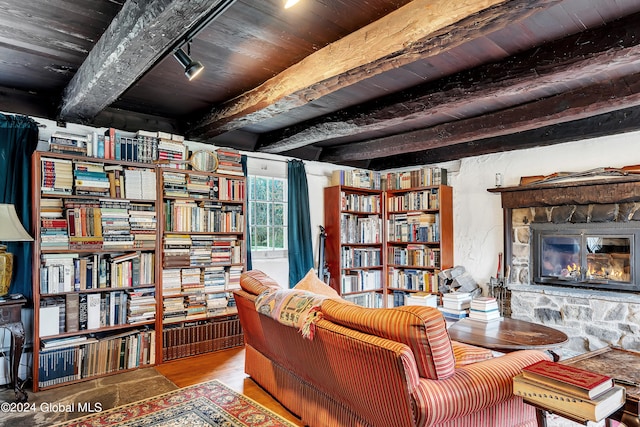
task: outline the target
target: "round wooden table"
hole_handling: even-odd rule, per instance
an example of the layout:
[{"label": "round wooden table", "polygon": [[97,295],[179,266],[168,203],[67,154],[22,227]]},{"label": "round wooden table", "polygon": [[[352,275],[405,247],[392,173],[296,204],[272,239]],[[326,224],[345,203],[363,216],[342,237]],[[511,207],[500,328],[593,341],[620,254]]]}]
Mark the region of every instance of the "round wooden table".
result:
[{"label": "round wooden table", "polygon": [[448,330],[451,339],[457,341],[502,352],[507,352],[528,349],[546,350],[550,352],[556,362],[560,357],[552,351],[568,341],[568,336],[561,331],[542,325],[526,321],[504,317],[503,319],[490,322],[483,322],[465,318],[454,323]]}]

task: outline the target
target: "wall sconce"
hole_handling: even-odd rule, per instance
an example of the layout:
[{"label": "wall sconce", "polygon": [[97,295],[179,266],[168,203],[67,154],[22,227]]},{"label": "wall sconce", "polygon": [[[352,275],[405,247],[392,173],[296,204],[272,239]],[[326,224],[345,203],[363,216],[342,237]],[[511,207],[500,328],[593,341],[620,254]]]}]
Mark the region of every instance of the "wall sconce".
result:
[{"label": "wall sconce", "polygon": [[183,51],[182,48],[178,48],[174,53],[174,56],[178,61],[184,68],[185,74],[190,81],[203,71],[204,67],[202,63],[198,61],[193,61],[188,54]]},{"label": "wall sconce", "polygon": [[[22,225],[20,220],[17,215],[14,204],[0,204],[0,241],[33,241],[33,239],[27,232]],[[13,270],[13,254],[6,252],[7,247],[4,245],[0,245],[0,297],[9,293]]]}]

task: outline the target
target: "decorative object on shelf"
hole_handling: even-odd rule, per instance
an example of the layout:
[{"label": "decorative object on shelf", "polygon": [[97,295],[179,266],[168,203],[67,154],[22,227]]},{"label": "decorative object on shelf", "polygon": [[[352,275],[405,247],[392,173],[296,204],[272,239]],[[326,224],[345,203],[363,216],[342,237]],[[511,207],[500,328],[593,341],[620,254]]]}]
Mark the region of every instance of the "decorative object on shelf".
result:
[{"label": "decorative object on shelf", "polygon": [[[0,204],[0,241],[8,242],[17,241],[33,241],[33,239],[27,232],[22,225],[15,210],[15,206],[11,204]],[[0,245],[0,297],[9,293],[13,270],[13,254],[9,253],[6,245]]]},{"label": "decorative object on shelf", "polygon": [[194,170],[204,172],[213,172],[217,170],[218,164],[218,158],[215,152],[204,150],[199,150],[192,153],[189,162]]},{"label": "decorative object on shelf", "polygon": [[161,164],[189,164],[193,170],[203,172],[214,172],[217,170],[219,162],[217,154],[214,152],[206,150],[198,150],[191,153],[191,155],[187,160],[164,159],[158,160],[154,163]]}]

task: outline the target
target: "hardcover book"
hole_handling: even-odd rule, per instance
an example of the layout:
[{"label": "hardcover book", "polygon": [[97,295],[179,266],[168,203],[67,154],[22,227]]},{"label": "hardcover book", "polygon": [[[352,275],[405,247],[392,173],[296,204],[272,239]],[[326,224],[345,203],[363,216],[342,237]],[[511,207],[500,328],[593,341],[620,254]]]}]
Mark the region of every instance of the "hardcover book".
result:
[{"label": "hardcover book", "polygon": [[515,394],[530,402],[540,406],[553,412],[596,422],[603,420],[619,408],[625,404],[625,391],[624,387],[618,386],[613,386],[593,399],[581,398],[571,394],[560,392],[559,390],[545,386],[540,383],[526,379],[521,373],[513,378],[514,394]]},{"label": "hardcover book", "polygon": [[523,368],[522,376],[529,380],[544,384],[548,387],[560,390],[566,393],[585,398],[592,399],[602,393],[613,387],[613,381],[611,377],[571,366],[545,360]]}]

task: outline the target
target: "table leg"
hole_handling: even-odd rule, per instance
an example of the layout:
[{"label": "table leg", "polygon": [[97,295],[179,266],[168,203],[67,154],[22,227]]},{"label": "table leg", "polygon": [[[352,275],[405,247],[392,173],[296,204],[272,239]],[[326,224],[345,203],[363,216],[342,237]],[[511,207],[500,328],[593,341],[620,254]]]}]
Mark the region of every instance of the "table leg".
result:
[{"label": "table leg", "polygon": [[537,426],[540,427],[547,427],[546,416],[547,415],[546,411],[540,408],[536,408],[536,412]]},{"label": "table leg", "polygon": [[12,369],[11,385],[13,388],[18,402],[26,402],[28,398],[27,394],[23,389],[18,378],[19,368],[21,357],[23,351],[25,336],[23,324],[20,322],[6,324],[1,327],[6,328],[11,332],[12,338],[11,365]]}]

